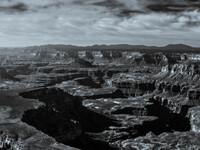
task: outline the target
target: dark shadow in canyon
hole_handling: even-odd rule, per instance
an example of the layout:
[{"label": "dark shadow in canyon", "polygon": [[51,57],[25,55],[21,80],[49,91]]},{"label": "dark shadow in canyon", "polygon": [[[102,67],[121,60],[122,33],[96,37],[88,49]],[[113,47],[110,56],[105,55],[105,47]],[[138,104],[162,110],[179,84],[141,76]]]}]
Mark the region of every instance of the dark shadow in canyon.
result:
[{"label": "dark shadow in canyon", "polygon": [[155,103],[154,104],[146,106],[147,112],[147,116],[155,116],[159,118],[157,120],[144,122],[142,125],[138,125],[133,128],[136,130],[137,130],[137,134],[142,135],[144,135],[150,131],[154,132],[157,135],[162,134],[160,133],[166,132],[181,131],[179,132],[189,131],[191,128],[189,118],[185,117],[184,115],[171,112],[168,107],[162,106],[156,101],[152,99],[151,98],[151,102]]},{"label": "dark shadow in canyon", "polygon": [[100,150],[104,149],[106,150],[110,150],[114,149],[106,143],[92,139],[85,132],[101,132],[107,129],[109,126],[116,125],[113,120],[107,117],[89,110],[83,106],[82,107],[81,101],[82,101],[80,97],[73,96],[67,93],[62,90],[55,88],[48,89],[47,87],[42,89],[21,93],[19,94],[25,98],[31,98],[38,99],[46,104],[45,106],[35,109],[27,110],[22,117],[22,121],[27,123],[32,126],[33,126],[47,134],[53,137],[59,142],[75,147],[86,150],[93,150],[95,149]]},{"label": "dark shadow in canyon", "polygon": [[74,80],[80,85],[87,86],[93,88],[101,88],[101,84],[99,83],[94,82],[94,80],[89,76],[84,78],[78,78]]},{"label": "dark shadow in canyon", "polygon": [[[155,120],[151,121],[144,121],[142,125],[136,125],[133,127],[128,128],[126,129],[122,129],[122,131],[125,131],[129,133],[130,138],[134,138],[140,136],[144,136],[149,132],[151,131],[157,135],[159,135],[165,132],[171,132],[178,131],[183,132],[188,131],[192,128],[191,127],[189,118],[185,117],[185,111],[189,108],[184,108],[184,114],[177,114],[170,111],[169,108],[160,105],[159,102],[158,102],[152,98],[151,100],[150,98],[150,102],[153,102],[153,104],[145,106],[145,108],[132,108],[130,107],[121,109],[114,112],[111,114],[128,114],[140,116],[141,115],[150,116],[154,116],[159,117]],[[126,135],[125,137],[121,137],[124,139],[127,139]]]},{"label": "dark shadow in canyon", "polygon": [[[89,150],[95,149],[100,150],[104,149],[107,150],[114,149],[106,143],[96,140],[89,136],[86,132],[91,132],[95,133],[104,131],[110,126],[119,126],[119,124],[114,123],[114,120],[100,114],[92,111],[83,106],[82,105],[82,98],[75,96],[69,94],[60,89],[56,88],[45,88],[37,90],[21,93],[19,94],[25,98],[31,98],[38,99],[47,105],[36,109],[29,110],[24,113],[22,120],[23,121],[33,126],[47,134],[53,137],[59,142],[75,147],[82,149]],[[137,107],[133,108],[130,107],[115,111],[113,114],[128,114],[140,116],[156,116],[157,119],[150,121],[144,121],[141,125],[137,125],[127,128],[118,129],[123,132],[124,131],[130,134],[123,136],[119,138],[114,140],[121,140],[129,138],[134,138],[140,136],[144,136],[151,131],[157,135],[167,132],[182,131],[180,132],[189,131],[191,128],[189,118],[185,117],[185,114],[188,108],[183,108],[183,113],[177,114],[170,111],[170,109],[165,106],[160,105],[159,101],[157,101],[152,98],[148,100],[153,104],[144,106],[144,108]],[[124,95],[120,89],[110,94],[104,94],[89,96],[84,98],[92,99],[103,98],[115,98],[124,97]]]}]

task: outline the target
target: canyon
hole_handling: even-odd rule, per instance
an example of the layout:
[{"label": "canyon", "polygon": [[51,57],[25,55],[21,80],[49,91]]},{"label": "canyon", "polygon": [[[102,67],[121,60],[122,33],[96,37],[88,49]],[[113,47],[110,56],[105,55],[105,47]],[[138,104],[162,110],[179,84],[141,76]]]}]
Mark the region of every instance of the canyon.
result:
[{"label": "canyon", "polygon": [[89,150],[112,150],[116,149],[125,150],[135,150],[170,149],[196,150],[200,149],[199,139],[200,133],[200,49],[182,45],[170,45],[161,48],[155,47],[116,45],[109,46],[103,45],[97,45],[89,47],[84,47],[57,45],[46,45],[42,46],[35,46],[18,49],[13,49],[0,56],[0,110],[1,114],[0,123],[0,130],[9,137],[16,137],[11,147],[18,142],[22,145],[19,149],[31,149],[74,150],[78,149]]}]

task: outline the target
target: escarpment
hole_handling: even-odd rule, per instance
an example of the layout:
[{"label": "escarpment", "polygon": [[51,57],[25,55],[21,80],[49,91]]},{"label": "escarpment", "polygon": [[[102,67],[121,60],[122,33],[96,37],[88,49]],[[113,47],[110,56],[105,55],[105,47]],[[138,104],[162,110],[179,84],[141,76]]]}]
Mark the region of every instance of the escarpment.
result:
[{"label": "escarpment", "polygon": [[100,142],[95,142],[95,140],[90,139],[84,132],[99,132],[104,130],[110,126],[115,124],[112,119],[89,110],[82,105],[82,99],[79,97],[70,95],[62,90],[57,88],[42,88],[37,90],[20,93],[20,96],[27,98],[38,99],[46,104],[38,109],[32,109],[25,112],[23,116],[22,121],[23,121],[33,126],[47,134],[54,137],[57,141],[66,144],[77,147],[83,149],[95,149],[93,148],[101,149],[102,147],[106,149],[112,149],[106,143]]},{"label": "escarpment", "polygon": [[[200,98],[199,83],[200,79],[199,74],[199,68],[198,64],[194,63],[187,64],[181,64],[167,65],[162,68],[160,72],[152,76],[147,76],[141,79],[137,74],[133,75],[131,79],[128,75],[124,76],[120,75],[121,79],[117,78],[117,80],[112,80],[111,85],[123,91],[123,93],[133,97],[140,96],[144,96],[150,94],[151,94],[151,101],[152,100],[157,103],[163,107],[167,108],[173,114],[178,114],[183,117],[188,113],[188,110],[190,110],[190,114],[195,111],[191,111],[194,106],[198,106],[200,102]],[[113,113],[129,113],[127,112],[133,113],[134,107],[133,109],[129,108],[124,108]],[[198,121],[194,121],[194,117],[190,117],[190,121],[193,126],[193,130],[198,131],[198,125],[193,123]],[[185,117],[185,121],[189,124],[189,122]],[[190,129],[189,125],[186,130]],[[146,114],[149,111],[145,110]],[[151,93],[156,93],[152,95]],[[194,116],[193,114],[189,116]],[[178,129],[178,125],[176,128]],[[184,118],[183,121],[184,124]],[[172,122],[174,121],[169,121]]]},{"label": "escarpment", "polygon": [[[199,104],[200,100],[199,81],[200,81],[199,74],[199,64],[195,62],[187,62],[179,64],[178,62],[183,61],[182,57],[177,59],[176,64],[169,64],[162,67],[160,72],[151,74],[144,77],[142,73],[139,76],[136,72],[131,75],[119,75],[118,78],[109,81],[110,85],[115,87],[118,89],[129,89],[129,96],[134,97],[134,101],[137,98],[141,100],[144,100],[148,103],[143,107],[139,106],[142,105],[137,103],[138,107],[127,105],[117,110],[112,112],[112,114],[126,114],[138,116],[156,116],[157,119],[150,121],[145,121],[139,125],[135,125],[126,129],[122,131],[124,132],[129,131],[129,140],[124,140],[127,138],[127,134],[117,141],[111,144],[118,147],[123,147],[124,149],[129,148],[133,146],[132,148],[139,148],[138,144],[145,143],[142,139],[150,139],[147,143],[153,147],[158,145],[151,141],[156,138],[156,141],[163,142],[159,137],[165,137],[170,139],[175,136],[180,138],[180,141],[184,141],[182,136],[186,137],[188,135],[192,141],[187,147],[192,147],[199,148],[198,143],[196,146],[196,141],[199,136],[200,123],[199,122],[199,109],[200,111]],[[173,142],[177,147],[180,143]],[[147,88],[141,88],[144,83]],[[130,92],[129,88],[134,88],[134,90]],[[149,137],[150,132],[154,134]],[[121,90],[125,93],[128,93],[128,92]],[[139,93],[138,96],[134,93]],[[184,148],[184,145],[179,146]],[[138,139],[140,143],[136,142]],[[165,141],[169,142],[166,138]],[[173,147],[171,144],[169,147]],[[164,147],[160,145],[159,147]]]}]

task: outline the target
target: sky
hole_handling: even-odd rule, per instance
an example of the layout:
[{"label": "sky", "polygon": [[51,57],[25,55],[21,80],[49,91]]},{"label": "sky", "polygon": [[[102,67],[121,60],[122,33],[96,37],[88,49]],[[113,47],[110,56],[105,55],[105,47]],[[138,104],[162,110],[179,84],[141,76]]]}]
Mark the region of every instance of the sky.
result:
[{"label": "sky", "polygon": [[31,45],[58,44],[84,45],[105,44],[122,44],[141,45],[162,46],[170,44],[185,44],[196,47],[200,47],[200,0],[0,0],[0,47],[30,46]]}]

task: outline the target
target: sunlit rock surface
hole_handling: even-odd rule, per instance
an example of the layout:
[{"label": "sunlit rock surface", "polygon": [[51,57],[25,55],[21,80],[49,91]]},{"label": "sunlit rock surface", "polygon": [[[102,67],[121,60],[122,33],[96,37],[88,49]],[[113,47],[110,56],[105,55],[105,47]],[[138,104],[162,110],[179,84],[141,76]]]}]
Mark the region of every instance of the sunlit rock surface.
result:
[{"label": "sunlit rock surface", "polygon": [[197,107],[193,107],[189,109],[188,114],[188,115],[190,118],[191,130],[195,132],[200,133],[200,108],[198,105]]},{"label": "sunlit rock surface", "polygon": [[116,147],[120,147],[121,150],[143,150],[162,149],[166,149],[175,150],[180,149],[187,150],[185,149],[195,150],[200,148],[199,142],[200,135],[199,133],[189,132],[183,132],[165,133],[161,134],[158,136],[151,132],[145,135],[147,136],[142,136],[134,139],[120,140],[117,141],[110,144]]}]

